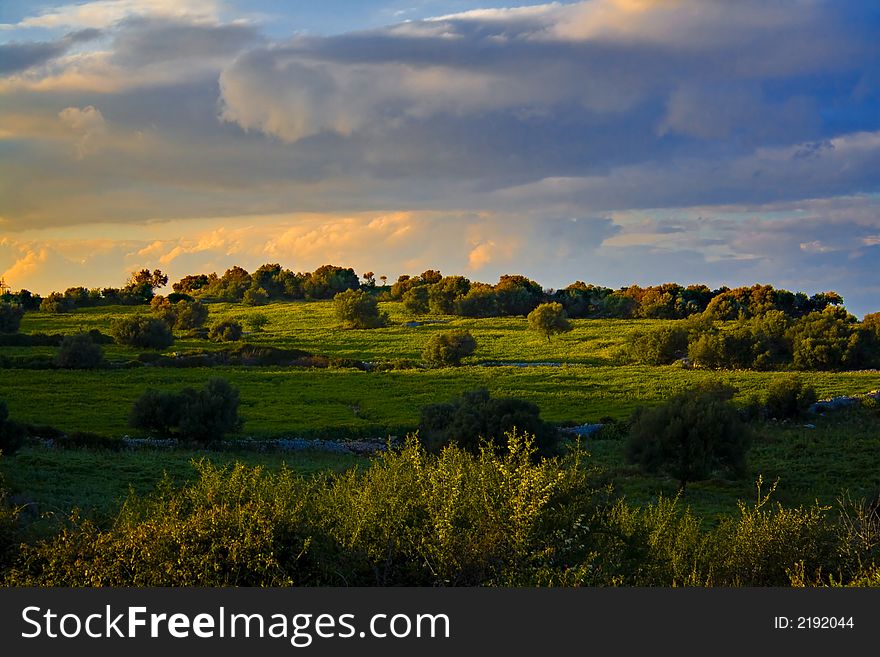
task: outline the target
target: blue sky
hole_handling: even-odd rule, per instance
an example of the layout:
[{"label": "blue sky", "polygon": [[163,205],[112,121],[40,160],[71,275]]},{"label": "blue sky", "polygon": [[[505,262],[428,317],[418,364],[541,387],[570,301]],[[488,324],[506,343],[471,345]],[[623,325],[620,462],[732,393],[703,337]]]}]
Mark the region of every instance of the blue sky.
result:
[{"label": "blue sky", "polygon": [[811,293],[835,288],[857,314],[880,310],[880,284],[875,273],[880,249],[880,12],[875,2],[808,0],[604,0],[543,4],[425,0],[409,2],[228,2],[221,0],[100,0],[70,4],[8,0],[0,5],[0,274],[13,286],[44,292],[73,285],[118,285],[132,268],[160,267],[172,276],[276,261],[300,271],[331,262],[390,276],[436,268],[490,282],[505,273],[524,273],[553,288],[578,279],[608,285],[704,282],[712,286],[767,283]]}]

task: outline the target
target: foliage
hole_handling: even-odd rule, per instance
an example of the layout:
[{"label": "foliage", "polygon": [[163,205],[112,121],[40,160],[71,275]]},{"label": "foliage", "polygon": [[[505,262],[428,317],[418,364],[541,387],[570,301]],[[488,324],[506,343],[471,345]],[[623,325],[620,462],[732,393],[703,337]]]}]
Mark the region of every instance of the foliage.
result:
[{"label": "foliage", "polygon": [[786,419],[795,419],[804,415],[811,405],[817,401],[817,396],[815,390],[812,386],[806,385],[797,375],[788,375],[774,378],[768,385],[766,402],[767,416],[781,420]]},{"label": "foliage", "polygon": [[485,388],[464,393],[448,402],[428,405],[422,408],[419,426],[419,438],[428,449],[436,452],[451,443],[474,452],[478,451],[484,441],[494,441],[499,449],[505,449],[505,437],[513,430],[527,433],[535,437],[535,445],[542,455],[550,454],[554,450],[557,440],[556,430],[540,418],[540,411],[537,405],[520,399],[501,397],[491,397]]},{"label": "foliage", "polygon": [[198,480],[178,489],[165,479],[149,497],[131,496],[113,525],[106,529],[75,516],[59,534],[26,547],[7,577],[7,584],[39,586],[474,585],[484,584],[521,585],[535,580],[542,571],[584,558],[581,548],[568,546],[566,529],[572,522],[571,506],[589,512],[594,494],[581,468],[551,460],[534,463],[531,442],[522,435],[509,435],[507,453],[501,456],[485,449],[474,455],[452,448],[432,457],[411,439],[401,451],[386,453],[364,472],[353,471],[307,480],[284,468],[276,473],[240,465],[221,468],[204,461],[197,463]]},{"label": "foliage", "polygon": [[424,285],[409,288],[402,296],[402,300],[405,310],[412,315],[426,315],[429,311],[428,287]]},{"label": "foliage", "polygon": [[208,336],[211,341],[216,342],[232,342],[240,340],[243,334],[243,329],[240,322],[230,319],[216,322],[210,329]]},{"label": "foliage", "polygon": [[245,322],[250,330],[254,332],[262,332],[271,321],[267,315],[261,313],[257,313],[246,316]]},{"label": "foliage", "polygon": [[649,332],[632,336],[628,349],[630,356],[634,361],[652,365],[663,365],[671,363],[680,358],[688,352],[688,331],[686,327],[677,324],[675,325],[664,325]]},{"label": "foliage", "polygon": [[336,316],[342,323],[345,328],[364,329],[379,328],[387,325],[389,321],[388,313],[380,313],[377,301],[375,296],[363,290],[357,290],[351,289],[337,294],[334,298],[334,307]]},{"label": "foliage", "polygon": [[153,349],[164,349],[171,345],[174,339],[171,328],[167,322],[159,318],[142,315],[134,315],[113,319],[110,324],[110,332],[117,344],[131,347]]},{"label": "foliage", "polygon": [[14,305],[6,302],[0,304],[0,333],[14,333],[18,332],[24,312],[23,308],[19,305]]},{"label": "foliage", "polygon": [[422,351],[422,357],[430,365],[435,367],[454,366],[460,365],[462,359],[473,354],[477,345],[476,341],[468,330],[458,330],[433,334]]},{"label": "foliage", "polygon": [[9,419],[9,414],[6,400],[0,399],[0,453],[9,456],[15,454],[24,443],[25,437],[25,430],[20,424]]},{"label": "foliage", "polygon": [[572,331],[572,326],[561,303],[554,302],[539,304],[528,315],[527,320],[530,329],[540,333],[546,337],[549,344],[552,335]]},{"label": "foliage", "polygon": [[58,367],[68,369],[91,369],[99,367],[104,363],[104,356],[102,347],[95,343],[89,333],[83,333],[63,337],[53,362]]},{"label": "foliage", "polygon": [[637,409],[632,418],[632,425],[627,450],[627,457],[630,462],[639,464],[648,472],[665,472],[677,479],[682,488],[689,482],[704,479],[720,470],[737,477],[745,472],[745,457],[751,441],[751,431],[742,421],[737,410],[729,401],[734,391],[723,386],[710,385],[680,393],[661,406]]},{"label": "foliage", "polygon": [[181,331],[196,329],[202,327],[207,319],[209,311],[206,305],[191,298],[180,298],[176,301],[172,300],[172,296],[178,297],[185,296],[175,293],[166,297],[158,295],[151,300],[150,305],[154,315],[164,321],[173,329]]},{"label": "foliage", "polygon": [[151,271],[147,269],[143,269],[132,273],[122,292],[139,298],[148,303],[153,297],[156,290],[166,285],[169,277],[158,269]]},{"label": "foliage", "polygon": [[50,313],[60,313],[69,312],[74,309],[74,304],[72,300],[57,292],[52,292],[47,297],[43,298],[40,304],[40,311]]},{"label": "foliage", "polygon": [[253,306],[257,306],[264,305],[268,302],[269,296],[266,290],[260,286],[252,286],[246,290],[242,298],[242,302],[246,305]]},{"label": "foliage", "polygon": [[220,441],[226,433],[239,429],[242,423],[238,415],[239,391],[222,378],[211,378],[202,390],[187,388],[178,393],[150,389],[144,392],[133,405],[129,417],[129,423],[132,427],[155,433],[164,437],[177,437],[181,439],[207,443]]}]

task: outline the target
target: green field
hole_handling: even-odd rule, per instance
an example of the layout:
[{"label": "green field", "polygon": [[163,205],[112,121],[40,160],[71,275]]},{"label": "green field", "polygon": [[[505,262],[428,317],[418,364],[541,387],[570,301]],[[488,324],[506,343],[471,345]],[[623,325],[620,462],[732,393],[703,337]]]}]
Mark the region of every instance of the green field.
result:
[{"label": "green field", "polygon": [[[231,367],[172,368],[148,366],[80,371],[45,369],[0,369],[0,398],[7,400],[11,417],[17,421],[115,437],[138,434],[126,424],[131,403],[148,388],[173,390],[200,386],[210,377],[223,377],[240,389],[243,428],[238,437],[333,437],[402,435],[417,428],[421,408],[478,387],[487,387],[493,394],[535,401],[546,420],[558,423],[596,422],[603,417],[625,418],[640,404],[656,404],[678,391],[706,380],[719,380],[738,388],[736,402],[760,399],[778,373],[746,371],[709,372],[673,366],[653,367],[622,364],[621,354],[630,335],[660,325],[659,320],[574,320],[572,331],[549,341],[528,330],[525,318],[418,318],[426,323],[411,327],[400,303],[381,304],[393,319],[391,327],[368,330],[342,330],[334,317],[332,302],[289,302],[257,307],[211,303],[209,323],[221,318],[263,314],[270,319],[265,331],[245,335],[247,343],[299,349],[323,356],[383,363],[407,358],[418,362],[422,348],[434,332],[465,327],[477,338],[477,351],[459,368],[364,371],[355,368]],[[686,493],[688,503],[707,515],[734,510],[736,500],[750,497],[755,477],[779,478],[782,500],[801,503],[815,495],[829,502],[846,487],[865,495],[880,488],[874,460],[880,444],[876,420],[839,425],[831,418],[812,431],[796,426],[762,428],[750,458],[750,477],[738,482],[713,481],[695,484]],[[75,505],[109,514],[131,485],[141,493],[167,472],[178,481],[191,475],[193,452],[144,450],[135,452],[51,451],[29,446],[16,457],[1,460],[8,484],[19,499],[34,503],[41,512],[64,513]],[[675,493],[675,482],[645,476],[624,463],[621,441],[594,441],[589,448],[609,481],[637,501]],[[102,307],[61,314],[27,313],[22,323],[22,333],[72,333],[96,328],[106,333],[113,317],[147,310],[141,307]],[[880,374],[873,372],[813,372],[802,375],[823,397],[880,389]],[[277,467],[283,461],[303,471],[348,466],[360,459],[327,455],[231,454],[223,452],[209,457]],[[179,336],[166,354],[226,347],[207,341]],[[138,359],[139,351],[109,344],[104,351],[110,361],[120,364]],[[4,355],[24,356],[54,353],[54,348],[1,348]]]}]

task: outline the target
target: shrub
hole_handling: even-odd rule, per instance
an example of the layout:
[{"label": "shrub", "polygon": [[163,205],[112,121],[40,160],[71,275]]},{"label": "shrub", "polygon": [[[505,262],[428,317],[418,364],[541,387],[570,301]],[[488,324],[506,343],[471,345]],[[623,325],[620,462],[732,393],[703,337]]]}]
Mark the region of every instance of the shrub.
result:
[{"label": "shrub", "polygon": [[239,401],[239,391],[224,380],[212,377],[201,391],[187,388],[178,393],[149,389],[134,403],[129,416],[129,423],[132,427],[155,433],[164,437],[176,436],[180,439],[208,443],[220,441],[228,433],[239,429],[242,423],[238,415]]},{"label": "shrub", "polygon": [[243,333],[242,325],[237,320],[223,320],[212,326],[208,335],[209,339],[214,342],[231,342],[240,340]]},{"label": "shrub", "polygon": [[91,369],[99,367],[105,362],[102,348],[93,342],[92,337],[88,334],[76,334],[78,335],[65,336],[62,340],[53,362],[58,368],[73,369]]},{"label": "shrub", "polygon": [[69,297],[65,297],[62,293],[54,292],[47,297],[42,299],[40,306],[40,312],[58,313],[71,312],[74,308],[74,303]]},{"label": "shrub", "polygon": [[183,410],[182,398],[179,394],[152,389],[148,389],[135,401],[129,414],[129,426],[149,432],[153,432],[163,437],[171,437],[180,423]]},{"label": "shrub", "polygon": [[768,416],[777,419],[794,419],[802,416],[817,399],[816,393],[813,387],[805,385],[797,375],[775,377],[770,383],[767,392],[766,407]]},{"label": "shrub", "polygon": [[0,452],[5,455],[13,455],[24,443],[26,433],[23,426],[9,419],[8,408],[5,400],[0,399]]},{"label": "shrub", "polygon": [[[156,296],[149,302],[155,316],[164,321],[173,329],[182,331],[195,329],[201,327],[208,317],[208,307],[201,302],[193,300],[186,295],[174,294],[168,297]],[[175,302],[171,300],[171,296],[180,297],[188,297]]]},{"label": "shrub", "polygon": [[688,353],[688,330],[682,326],[676,325],[674,326],[664,326],[648,333],[635,335],[629,344],[629,353],[635,361],[651,365],[657,365],[668,364]]},{"label": "shrub", "polygon": [[749,427],[743,423],[737,410],[729,401],[735,391],[721,386],[709,386],[689,390],[676,395],[663,405],[653,408],[639,407],[632,416],[632,424],[627,449],[627,457],[630,462],[640,464],[647,472],[664,472],[676,478],[683,489],[688,482],[704,479],[720,470],[739,477],[745,472],[745,458],[751,439]]},{"label": "shrub", "polygon": [[248,316],[245,320],[245,322],[252,332],[262,332],[266,326],[270,323],[269,317],[262,313],[256,313]]},{"label": "shrub", "polygon": [[136,316],[113,319],[110,326],[110,332],[117,344],[138,348],[159,349],[165,349],[173,343],[173,335],[169,324],[161,319],[144,315],[136,315]]},{"label": "shrub", "polygon": [[476,348],[476,341],[468,330],[453,331],[433,334],[422,352],[422,357],[429,365],[437,367],[450,366],[458,366],[463,358],[472,355]]},{"label": "shrub", "polygon": [[494,441],[499,449],[505,449],[506,434],[514,430],[534,436],[536,446],[542,455],[550,454],[557,444],[557,433],[555,428],[541,420],[539,408],[534,403],[514,398],[492,398],[485,388],[467,392],[449,402],[429,405],[422,408],[419,427],[419,438],[428,450],[437,451],[451,443],[474,452],[479,449],[482,441]]},{"label": "shrub", "polygon": [[362,290],[351,289],[334,295],[334,309],[336,316],[346,328],[361,329],[367,329],[383,327],[388,324],[389,318],[387,313],[380,313],[376,297]]},{"label": "shrub", "polygon": [[405,309],[410,315],[424,315],[429,313],[429,304],[428,289],[426,285],[420,285],[411,288],[404,293],[402,297],[402,301]]},{"label": "shrub", "polygon": [[253,306],[265,305],[268,301],[269,296],[265,289],[261,287],[254,287],[252,286],[246,290],[242,298],[242,302],[246,305]]},{"label": "shrub", "polygon": [[549,343],[552,335],[570,331],[572,330],[571,324],[568,320],[566,312],[561,304],[557,302],[543,303],[537,306],[528,314],[527,319],[529,328],[544,335]]},{"label": "shrub", "polygon": [[21,321],[24,311],[20,305],[15,305],[7,303],[0,303],[0,333],[17,333],[19,329]]}]

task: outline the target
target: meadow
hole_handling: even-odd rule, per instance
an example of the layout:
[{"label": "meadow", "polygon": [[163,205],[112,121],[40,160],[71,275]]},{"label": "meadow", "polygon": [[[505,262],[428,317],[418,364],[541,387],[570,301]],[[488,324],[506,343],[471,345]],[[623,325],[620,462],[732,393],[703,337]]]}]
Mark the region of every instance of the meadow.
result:
[{"label": "meadow", "polygon": [[[103,347],[112,367],[93,370],[0,368],[0,392],[14,420],[71,431],[87,431],[110,437],[139,434],[128,426],[128,413],[134,400],[149,388],[172,390],[201,386],[209,377],[223,377],[240,390],[243,429],[233,438],[257,440],[280,437],[331,438],[403,436],[417,429],[421,408],[484,386],[494,395],[520,398],[537,403],[545,420],[568,425],[596,422],[603,418],[627,419],[638,405],[652,405],[701,382],[720,381],[738,389],[734,401],[740,404],[762,399],[778,372],[738,371],[715,372],[672,366],[627,365],[623,354],[629,337],[662,324],[663,320],[573,319],[573,330],[549,340],[529,330],[523,317],[468,319],[457,317],[412,318],[395,302],[380,304],[393,320],[387,328],[356,330],[338,328],[331,302],[278,302],[259,307],[211,303],[208,323],[231,317],[245,324],[256,313],[269,319],[263,330],[245,333],[244,343],[301,350],[320,356],[379,364],[421,360],[421,351],[432,334],[452,328],[468,329],[478,342],[476,351],[460,368],[363,370],[352,367],[229,366],[177,368],[136,363],[140,351],[112,344]],[[30,445],[13,457],[0,459],[0,469],[15,501],[24,504],[35,531],[44,531],[76,507],[88,516],[109,521],[128,493],[147,494],[164,474],[179,484],[195,477],[194,462],[204,457],[220,465],[238,462],[275,471],[285,466],[303,474],[369,466],[368,458],[312,452],[297,453],[147,449],[113,452],[91,449],[55,450]],[[750,455],[748,476],[734,482],[717,479],[692,484],[683,494],[683,501],[708,522],[736,511],[738,500],[753,498],[755,479],[779,480],[777,499],[790,504],[831,503],[844,492],[869,498],[880,490],[875,458],[880,445],[875,415],[855,414],[817,419],[815,429],[798,424],[762,425]],[[608,483],[637,505],[678,494],[676,481],[644,474],[624,461],[624,440],[586,441],[597,483]],[[68,334],[96,329],[106,333],[112,318],[146,311],[143,307],[113,306],[80,309],[60,314],[29,312],[22,321],[21,333]],[[813,372],[802,375],[822,397],[863,393],[880,387],[877,371]],[[164,355],[224,349],[230,345],[179,335]],[[24,357],[54,354],[52,347],[4,347],[3,355]]]}]

